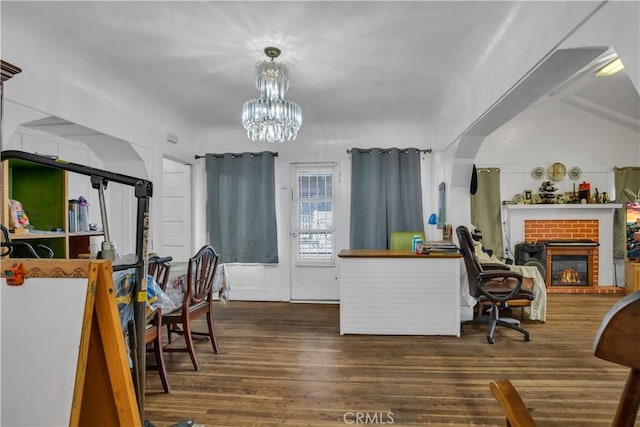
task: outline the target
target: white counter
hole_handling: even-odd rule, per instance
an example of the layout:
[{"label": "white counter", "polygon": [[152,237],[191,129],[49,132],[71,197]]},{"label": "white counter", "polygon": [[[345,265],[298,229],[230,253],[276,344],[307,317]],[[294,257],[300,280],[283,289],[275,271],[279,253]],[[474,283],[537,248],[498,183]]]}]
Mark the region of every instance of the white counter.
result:
[{"label": "white counter", "polygon": [[353,250],[339,252],[340,288],[340,334],[418,335],[460,335],[460,257],[456,255],[446,256],[436,256],[414,255],[408,252],[401,256],[398,251],[375,251]]}]

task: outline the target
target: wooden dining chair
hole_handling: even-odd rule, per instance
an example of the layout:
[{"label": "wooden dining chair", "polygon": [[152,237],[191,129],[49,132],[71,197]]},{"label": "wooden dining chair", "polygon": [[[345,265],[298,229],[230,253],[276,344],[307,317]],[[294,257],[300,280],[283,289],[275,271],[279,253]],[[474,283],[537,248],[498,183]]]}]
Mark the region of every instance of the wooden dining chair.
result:
[{"label": "wooden dining chair", "polygon": [[[188,352],[195,370],[200,370],[196,356],[193,339],[194,336],[204,336],[210,340],[214,353],[219,352],[214,331],[212,310],[214,277],[218,265],[219,257],[211,245],[204,245],[188,262],[185,293],[182,307],[178,310],[163,316],[163,321],[167,326],[168,342],[163,349],[167,352]],[[205,314],[208,332],[198,332],[192,330],[192,321]],[[180,340],[174,340],[172,336],[178,334],[185,342],[185,347],[175,347]]]},{"label": "wooden dining chair", "polygon": [[[166,394],[170,392],[170,388],[163,351],[162,338],[162,331],[163,323],[162,310],[157,308],[146,317],[145,342],[147,346],[147,352],[154,352],[157,367],[163,388]],[[161,257],[155,256],[149,258],[147,271],[148,275],[152,276],[161,289],[165,290],[167,285],[171,266],[172,257]]]},{"label": "wooden dining chair", "polygon": [[156,282],[161,288],[164,291],[166,291],[166,287],[168,282],[171,264],[170,264],[173,259],[171,256],[163,257],[153,256],[148,259],[148,274],[152,276]]},{"label": "wooden dining chair", "polygon": [[[640,403],[640,291],[636,291],[619,300],[609,311],[604,318],[594,340],[594,356],[630,368],[630,370],[613,419],[612,427],[631,427],[635,426]],[[506,426],[511,427],[530,427],[537,426],[524,402],[511,382],[507,380],[496,380],[490,382],[490,389],[500,404],[506,417]]]}]

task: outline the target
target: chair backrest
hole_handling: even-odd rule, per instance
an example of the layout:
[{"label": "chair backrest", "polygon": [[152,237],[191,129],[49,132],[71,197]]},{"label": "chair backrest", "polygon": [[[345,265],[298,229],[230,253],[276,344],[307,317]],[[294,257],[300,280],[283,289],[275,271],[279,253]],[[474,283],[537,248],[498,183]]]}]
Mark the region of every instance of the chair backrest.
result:
[{"label": "chair backrest", "polygon": [[616,303],[605,316],[595,337],[593,346],[596,357],[631,368],[613,422],[612,426],[634,426],[640,402],[640,290],[627,295]]},{"label": "chair backrest", "polygon": [[469,291],[470,295],[477,298],[480,294],[477,285],[476,279],[479,273],[483,271],[475,253],[475,248],[471,234],[468,228],[463,225],[461,225],[456,228],[456,232],[458,239],[459,246],[461,250],[463,257],[467,273],[469,285]]},{"label": "chair backrest", "polygon": [[172,258],[171,256],[165,257],[153,256],[148,259],[148,274],[152,276],[156,282],[161,288],[164,291],[166,291],[166,287],[168,282]]},{"label": "chair backrest", "polygon": [[413,236],[418,235],[425,243],[425,233],[422,231],[399,231],[395,232],[390,232],[389,245],[389,249],[394,250],[403,250],[412,251],[412,242]]},{"label": "chair backrest", "polygon": [[191,306],[199,303],[207,299],[211,299],[213,292],[213,282],[219,259],[219,255],[215,251],[211,245],[205,245],[192,257],[188,260],[187,281],[187,287],[183,304],[183,310]]}]

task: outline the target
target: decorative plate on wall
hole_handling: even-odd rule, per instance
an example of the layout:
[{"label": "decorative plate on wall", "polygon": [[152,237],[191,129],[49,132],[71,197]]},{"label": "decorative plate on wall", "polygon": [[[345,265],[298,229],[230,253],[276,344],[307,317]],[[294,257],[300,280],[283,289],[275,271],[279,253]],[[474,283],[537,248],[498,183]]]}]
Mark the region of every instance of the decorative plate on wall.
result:
[{"label": "decorative plate on wall", "polygon": [[558,181],[562,180],[565,176],[567,171],[565,165],[561,163],[557,162],[552,164],[552,165],[548,167],[547,172],[548,177],[553,181]]},{"label": "decorative plate on wall", "polygon": [[543,167],[541,166],[536,166],[532,171],[532,176],[536,179],[541,179],[544,177],[545,173],[545,171]]},{"label": "decorative plate on wall", "polygon": [[523,195],[520,193],[516,193],[513,198],[513,202],[516,204],[522,204],[524,200]]},{"label": "decorative plate on wall", "polygon": [[574,167],[573,167],[569,170],[568,174],[570,178],[575,180],[580,178],[582,173],[581,168],[580,168],[576,166]]}]

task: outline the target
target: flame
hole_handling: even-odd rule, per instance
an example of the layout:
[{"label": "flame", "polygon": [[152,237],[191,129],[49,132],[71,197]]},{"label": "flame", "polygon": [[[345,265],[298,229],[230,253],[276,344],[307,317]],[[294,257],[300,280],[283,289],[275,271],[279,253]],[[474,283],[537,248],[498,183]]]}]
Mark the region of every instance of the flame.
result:
[{"label": "flame", "polygon": [[564,270],[563,269],[561,276],[561,282],[564,283],[573,284],[577,284],[581,283],[578,271],[573,268],[569,268]]}]

